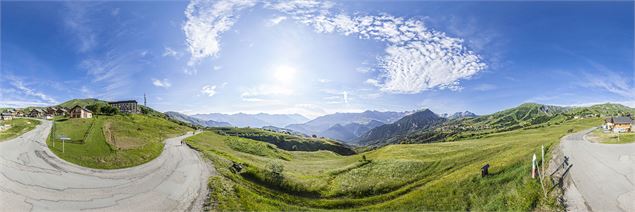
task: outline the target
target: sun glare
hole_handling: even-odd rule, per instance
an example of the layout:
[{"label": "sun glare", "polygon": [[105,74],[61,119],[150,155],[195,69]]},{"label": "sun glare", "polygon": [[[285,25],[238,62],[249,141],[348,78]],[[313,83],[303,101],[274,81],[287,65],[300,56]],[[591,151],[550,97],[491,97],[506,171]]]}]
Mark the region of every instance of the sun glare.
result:
[{"label": "sun glare", "polygon": [[293,80],[295,76],[296,72],[296,71],[293,67],[287,66],[281,66],[277,67],[274,73],[274,78],[275,76],[276,80],[283,82],[288,82]]}]

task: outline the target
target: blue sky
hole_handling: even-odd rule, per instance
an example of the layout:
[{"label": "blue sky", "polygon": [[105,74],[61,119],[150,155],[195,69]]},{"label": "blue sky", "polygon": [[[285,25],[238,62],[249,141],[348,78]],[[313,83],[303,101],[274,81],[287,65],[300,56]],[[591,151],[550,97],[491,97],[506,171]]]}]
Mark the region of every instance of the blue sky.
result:
[{"label": "blue sky", "polygon": [[231,113],[239,112],[298,113],[311,117],[331,113],[369,110],[398,111],[430,108],[438,114],[469,110],[482,115],[528,102],[561,105],[580,105],[614,102],[635,106],[634,25],[633,2],[391,2],[259,1],[193,1],[177,2],[2,2],[0,106],[20,107],[57,104],[73,98],[97,98],[109,100],[134,99],[142,102],[144,92],[148,97],[148,105],[162,111],[177,111],[189,114],[214,112]]}]

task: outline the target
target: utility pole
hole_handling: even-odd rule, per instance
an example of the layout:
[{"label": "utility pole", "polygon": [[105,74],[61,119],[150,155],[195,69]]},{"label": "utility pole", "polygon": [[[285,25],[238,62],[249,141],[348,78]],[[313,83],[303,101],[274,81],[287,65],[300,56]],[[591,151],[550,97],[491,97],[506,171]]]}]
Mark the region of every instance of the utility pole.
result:
[{"label": "utility pole", "polygon": [[147,107],[146,96],[145,92],[144,95],[144,106]]}]

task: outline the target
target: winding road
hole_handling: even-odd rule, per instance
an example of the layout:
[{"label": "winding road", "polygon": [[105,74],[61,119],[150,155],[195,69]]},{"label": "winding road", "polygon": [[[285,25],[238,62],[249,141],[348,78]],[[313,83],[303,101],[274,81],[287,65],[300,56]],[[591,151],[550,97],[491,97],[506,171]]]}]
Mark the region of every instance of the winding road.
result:
[{"label": "winding road", "polygon": [[[569,156],[572,166],[570,171],[574,186],[570,189],[574,192],[567,191],[567,199],[572,198],[571,202],[578,202],[577,206],[573,205],[569,210],[578,211],[584,210],[595,211],[624,211],[635,212],[635,143],[627,144],[606,144],[592,143],[586,140],[585,135],[594,129],[590,129],[581,132],[568,135],[563,137],[560,144],[564,155]],[[582,200],[576,201],[576,196],[581,196]],[[579,191],[579,195],[575,190]]]},{"label": "winding road", "polygon": [[100,170],[81,167],[62,160],[53,154],[47,147],[45,142],[53,124],[49,121],[43,121],[35,129],[9,141],[0,142],[0,211],[85,210],[114,211],[201,211],[207,192],[207,179],[215,171],[196,152],[185,145],[181,145],[181,140],[193,134],[190,134],[166,140],[164,149],[160,156],[145,164],[130,168],[114,170]]}]

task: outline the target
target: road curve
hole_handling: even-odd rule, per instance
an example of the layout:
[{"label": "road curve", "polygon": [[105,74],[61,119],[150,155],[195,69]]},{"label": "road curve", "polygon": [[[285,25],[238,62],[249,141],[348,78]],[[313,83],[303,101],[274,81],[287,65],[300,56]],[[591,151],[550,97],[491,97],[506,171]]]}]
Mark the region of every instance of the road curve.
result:
[{"label": "road curve", "polygon": [[56,211],[65,210],[134,211],[200,211],[207,194],[207,179],[214,170],[205,163],[198,153],[179,142],[192,134],[166,140],[164,149],[160,156],[145,164],[130,168],[114,170],[100,170],[81,167],[64,161],[53,154],[47,147],[45,142],[52,125],[51,121],[43,121],[35,129],[9,141],[0,142],[0,211],[9,211],[52,210]]},{"label": "road curve", "polygon": [[635,143],[631,144],[605,144],[591,143],[585,139],[585,135],[594,129],[589,129],[581,132],[568,135],[563,137],[560,144],[564,155],[569,156],[572,167],[570,171],[574,185],[581,195],[586,203],[586,208],[595,211],[635,211]]}]

